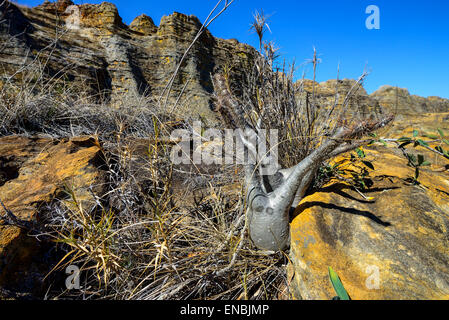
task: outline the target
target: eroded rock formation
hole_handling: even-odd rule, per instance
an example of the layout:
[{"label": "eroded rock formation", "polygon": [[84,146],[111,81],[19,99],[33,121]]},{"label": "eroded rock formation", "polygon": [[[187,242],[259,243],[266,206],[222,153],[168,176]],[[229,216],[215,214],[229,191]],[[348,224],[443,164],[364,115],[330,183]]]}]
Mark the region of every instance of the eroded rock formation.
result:
[{"label": "eroded rock formation", "polygon": [[[0,9],[4,16],[3,21],[0,25],[0,40],[3,44],[0,51],[0,68],[8,74],[13,74],[23,66],[39,60],[47,75],[60,77],[90,88],[93,94],[105,91],[111,98],[122,93],[159,95],[169,80],[181,58],[201,27],[201,22],[194,16],[188,16],[177,12],[162,18],[158,28],[150,17],[143,15],[139,16],[128,26],[124,24],[115,6],[111,3],[74,5],[70,0],[60,0],[56,2],[46,2],[34,8],[24,7],[5,2]],[[186,85],[184,95],[180,102],[180,110],[185,115],[201,116],[214,122],[217,116],[210,110],[212,87],[210,76],[218,70],[227,66],[233,68],[235,80],[244,79],[244,71],[249,68],[252,57],[257,53],[252,47],[234,40],[225,40],[213,37],[207,29],[193,47],[183,64],[175,80],[171,96],[175,99]]]},{"label": "eroded rock formation", "polygon": [[[320,83],[305,79],[297,82],[297,87],[303,87],[304,91],[300,96],[301,99],[311,99],[316,96],[317,104],[323,107],[328,107],[333,105],[337,101],[340,106],[346,101],[350,107],[349,109],[354,110],[353,106],[357,105],[357,109],[363,114],[384,112],[394,114],[401,119],[416,116],[423,113],[442,113],[449,112],[449,100],[438,97],[430,97],[426,98],[415,95],[410,95],[409,90],[386,85],[381,87],[376,91],[369,95],[362,85],[358,84],[356,80],[348,79],[338,80],[330,80]],[[338,100],[336,100],[335,95],[338,91]],[[351,91],[352,94],[348,96]]]},{"label": "eroded rock formation", "polygon": [[[448,264],[449,190],[447,169],[432,167],[421,172],[421,186],[411,185],[405,180],[414,173],[401,156],[386,150],[371,150],[367,153],[374,158],[373,185],[367,195],[375,199],[369,200],[363,198],[349,186],[335,181],[303,199],[297,210],[298,214],[291,226],[291,270],[295,271],[292,286],[305,299],[328,299],[335,296],[327,275],[328,265],[337,271],[353,299],[447,299],[449,295]],[[61,0],[55,3],[47,1],[33,9],[5,2],[0,8],[0,70],[6,75],[12,75],[23,67],[38,62],[48,76],[62,77],[75,84],[90,88],[92,93],[105,92],[110,100],[122,94],[148,94],[157,96],[165,86],[181,57],[201,26],[198,18],[177,13],[162,18],[158,27],[147,15],[138,16],[129,26],[123,23],[115,6],[111,3],[74,5],[70,0]],[[38,220],[40,209],[61,193],[67,183],[73,187],[80,199],[90,198],[89,186],[102,186],[104,177],[101,171],[100,147],[90,138],[63,139],[31,138],[13,136],[0,138],[0,196],[7,207],[21,219],[31,223]],[[380,112],[381,107],[398,115],[394,133],[395,137],[420,126],[426,121],[425,130],[430,132],[438,126],[447,131],[449,100],[434,97],[424,98],[411,95],[407,90],[386,86],[370,95],[353,80],[334,80],[318,83],[307,80],[303,83],[305,91],[300,99],[310,99],[315,94],[319,105],[326,107],[334,103],[336,90],[340,93],[338,103],[342,104],[349,90],[356,89],[357,94],[350,98],[349,104],[357,104],[362,113]],[[172,96],[176,97],[186,85],[180,109],[184,116],[202,117],[216,123],[218,115],[210,110],[212,87],[210,76],[226,66],[232,67],[236,81],[243,80],[256,52],[253,48],[234,40],[217,39],[206,31],[188,55],[174,83]],[[27,236],[27,231],[14,226],[0,225],[0,287],[11,287],[18,291],[30,291],[42,283],[43,271],[49,264],[37,239]],[[367,267],[378,266],[380,274],[379,290],[366,287]],[[19,72],[16,81],[21,81]]]},{"label": "eroded rock formation", "polygon": [[[5,74],[12,75],[23,67],[38,62],[47,75],[77,83],[84,88],[90,88],[92,94],[103,93],[103,97],[114,99],[118,95],[129,93],[135,95],[147,94],[158,97],[169,80],[186,49],[194,38],[201,26],[201,22],[195,17],[176,12],[161,19],[158,27],[148,15],[140,15],[128,26],[122,20],[115,6],[110,3],[74,5],[71,0],[60,0],[56,2],[45,1],[42,5],[32,8],[20,6],[6,2],[0,7],[0,42],[0,67]],[[175,100],[185,87],[184,95],[180,101],[180,115],[206,118],[216,125],[218,118],[210,109],[212,91],[211,75],[226,67],[232,68],[233,81],[245,81],[245,72],[249,71],[257,51],[249,45],[239,43],[236,39],[225,40],[213,37],[207,29],[191,50],[175,79],[171,97]],[[396,114],[412,114],[418,112],[449,112],[449,100],[436,97],[424,98],[412,95],[405,89],[385,86],[370,95],[353,80],[344,79],[338,82],[339,101],[342,103],[350,89],[357,91],[348,103],[357,103],[362,113],[377,112],[380,106]],[[338,81],[330,80],[319,84],[307,79],[304,83],[305,90],[310,96],[314,93],[323,106],[333,104]]]}]

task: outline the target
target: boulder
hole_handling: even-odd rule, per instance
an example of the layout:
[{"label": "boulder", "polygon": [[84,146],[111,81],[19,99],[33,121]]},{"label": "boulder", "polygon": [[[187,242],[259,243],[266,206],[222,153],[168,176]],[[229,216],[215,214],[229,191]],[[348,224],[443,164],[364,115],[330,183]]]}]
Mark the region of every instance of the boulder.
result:
[{"label": "boulder", "polygon": [[[150,17],[143,15],[139,16],[128,26],[123,22],[115,5],[110,3],[73,5],[70,0],[61,0],[57,2],[46,2],[39,6],[31,8],[7,2],[0,2],[0,15],[5,14],[4,19],[0,19],[0,68],[6,74],[1,74],[0,78],[14,75],[25,63],[27,72],[42,72],[38,65],[34,66],[32,61],[39,61],[38,57],[46,60],[45,76],[59,78],[63,69],[66,74],[64,78],[70,79],[70,84],[88,91],[91,96],[98,96],[99,92],[105,101],[130,100],[123,97],[124,92],[134,98],[147,95],[159,98],[185,51],[194,39],[202,24],[197,17],[176,13],[162,17],[158,28]],[[210,75],[227,67],[232,68],[232,82],[239,83],[246,80],[246,72],[252,66],[252,62],[257,53],[255,49],[234,39],[226,40],[215,37],[206,29],[203,34],[192,48],[180,68],[178,75],[174,80],[169,100],[170,106],[183,91],[183,96],[176,111],[184,118],[192,117],[197,119],[201,116],[214,124],[219,124],[219,118],[211,109],[213,101],[213,87]],[[21,80],[21,72],[14,77],[15,82]],[[59,45],[53,46],[52,42],[57,36]]]},{"label": "boulder", "polygon": [[[31,138],[16,136],[0,137],[0,198],[8,209],[19,219],[30,224],[39,223],[41,210],[54,199],[64,199],[68,196],[62,191],[68,188],[72,190],[80,201],[93,201],[89,188],[101,195],[105,180],[105,174],[99,169],[103,163],[101,149],[95,139],[87,137],[57,140],[45,138]],[[35,237],[29,236],[28,231],[17,227],[0,223],[0,287],[26,291],[33,290],[40,288],[42,279],[50,266],[47,260],[45,243],[41,242]],[[4,209],[0,207],[0,216],[5,216]]]},{"label": "boulder", "polygon": [[[365,151],[376,169],[370,173],[371,186],[364,192],[365,198],[347,183],[333,180],[324,187],[304,198],[297,208],[296,215],[291,224],[291,263],[289,267],[289,276],[294,297],[300,299],[331,299],[336,296],[328,276],[328,267],[332,267],[338,274],[351,298],[372,300],[383,299],[449,299],[449,171],[445,170],[438,170],[436,164],[421,172],[419,179],[420,185],[409,183],[409,178],[413,176],[414,170],[406,165],[407,161],[395,149],[373,148]],[[336,159],[348,173],[361,170],[349,162],[349,155]]]}]

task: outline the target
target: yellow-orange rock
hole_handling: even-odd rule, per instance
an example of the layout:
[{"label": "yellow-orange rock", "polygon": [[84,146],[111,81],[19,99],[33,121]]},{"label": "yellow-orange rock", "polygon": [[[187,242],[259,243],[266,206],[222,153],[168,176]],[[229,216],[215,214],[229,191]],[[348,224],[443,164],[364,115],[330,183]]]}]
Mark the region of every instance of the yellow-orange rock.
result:
[{"label": "yellow-orange rock", "polygon": [[144,35],[149,35],[153,34],[157,32],[157,28],[152,19],[152,18],[144,14],[142,14],[134,19],[131,23],[130,25],[130,29],[134,31],[138,32]]},{"label": "yellow-orange rock", "polygon": [[438,136],[437,128],[442,129],[446,135],[449,134],[449,112],[442,113],[419,113],[415,114],[405,115],[397,114],[393,125],[386,135],[391,138],[399,138],[405,136],[412,137],[412,130],[418,130],[420,134],[432,134]]},{"label": "yellow-orange rock", "polygon": [[[422,171],[419,180],[422,185],[416,186],[405,181],[414,174],[413,169],[406,166],[407,161],[394,150],[378,149],[374,148],[367,150],[368,158],[373,161],[375,171],[371,172],[372,187],[364,193],[366,199],[347,184],[339,181],[332,181],[322,189],[304,198],[297,208],[297,214],[291,225],[291,263],[290,268],[291,290],[297,299],[332,299],[336,294],[328,277],[328,266],[332,267],[338,274],[352,299],[449,299],[449,173],[445,171],[436,171],[434,166]],[[354,166],[348,165],[347,170],[357,170]]]},{"label": "yellow-orange rock", "polygon": [[[83,137],[70,140],[68,139],[56,140],[44,138],[29,138],[16,136],[0,137],[0,197],[8,209],[14,213],[19,219],[29,222],[38,222],[40,209],[46,204],[60,196],[64,188],[69,188],[74,191],[80,201],[92,199],[88,188],[92,187],[94,191],[99,192],[104,184],[104,175],[98,168],[102,162],[101,151],[100,147],[93,138]],[[34,281],[27,278],[29,273],[36,269],[39,260],[45,265],[41,244],[33,237],[28,236],[26,231],[13,226],[0,224],[0,287],[12,287],[16,290],[25,287],[27,281]],[[3,217],[5,213],[2,207],[0,213]]]}]

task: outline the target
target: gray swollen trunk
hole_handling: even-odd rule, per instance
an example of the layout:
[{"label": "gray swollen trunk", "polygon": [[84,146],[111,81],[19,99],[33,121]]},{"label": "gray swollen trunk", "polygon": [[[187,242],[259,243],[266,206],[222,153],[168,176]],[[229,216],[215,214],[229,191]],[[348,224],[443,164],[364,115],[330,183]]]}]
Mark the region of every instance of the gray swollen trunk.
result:
[{"label": "gray swollen trunk", "polygon": [[[241,129],[239,137],[245,148],[245,157],[248,161],[245,165],[245,180],[247,196],[246,209],[250,236],[255,245],[260,249],[270,251],[277,251],[284,250],[289,246],[290,240],[289,215],[291,208],[295,207],[304,196],[318,169],[322,162],[343,153],[354,149],[368,142],[358,139],[365,134],[385,126],[393,120],[393,116],[388,116],[378,121],[361,121],[349,127],[342,126],[338,128],[312,152],[298,164],[288,169],[278,168],[274,174],[267,176],[261,174],[260,166],[256,165],[258,161],[256,146],[260,139],[261,125],[260,121],[253,129],[245,119],[245,113],[239,104],[234,101],[224,79],[221,75],[215,75],[214,80],[215,91],[217,96],[216,111],[220,112],[227,125],[249,131],[254,136],[244,136]],[[270,154],[268,154],[265,164],[270,164]]]},{"label": "gray swollen trunk", "polygon": [[[267,182],[268,186],[261,186],[257,180],[253,178],[255,169],[247,173],[246,179],[247,193],[247,214],[250,236],[256,246],[261,249],[273,251],[285,250],[288,246],[290,241],[289,224],[289,214],[291,209],[301,200],[314,177],[315,173],[319,166],[329,153],[342,143],[340,139],[345,135],[345,129],[340,129],[333,138],[327,140],[307,157],[295,166],[289,169],[281,169],[273,176],[268,177]],[[266,193],[267,190],[274,190]]]}]

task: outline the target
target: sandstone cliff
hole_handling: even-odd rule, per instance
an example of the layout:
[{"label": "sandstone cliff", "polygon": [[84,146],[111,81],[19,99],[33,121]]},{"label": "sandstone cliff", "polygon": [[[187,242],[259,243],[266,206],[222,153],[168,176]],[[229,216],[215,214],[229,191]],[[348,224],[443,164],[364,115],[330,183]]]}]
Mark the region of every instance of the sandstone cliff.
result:
[{"label": "sandstone cliff", "polygon": [[[136,17],[129,26],[124,24],[115,6],[111,3],[74,5],[70,0],[60,0],[56,2],[45,1],[42,5],[32,8],[24,7],[5,2],[0,8],[0,42],[0,67],[4,75],[12,75],[25,66],[37,61],[41,70],[50,76],[67,80],[73,85],[77,83],[85,88],[89,88],[92,94],[102,93],[102,97],[109,100],[123,93],[138,95],[147,94],[158,97],[173,73],[184,52],[202,26],[197,17],[176,13],[162,18],[158,27],[146,14]],[[226,40],[215,38],[206,30],[190,52],[175,80],[171,97],[175,98],[185,89],[180,104],[180,114],[186,116],[201,117],[217,124],[216,114],[210,111],[212,87],[210,75],[226,67],[232,69],[233,81],[242,82],[256,54],[255,49],[234,39]],[[407,115],[418,112],[449,112],[449,100],[436,97],[423,98],[409,94],[408,90],[385,86],[370,95],[353,80],[330,80],[319,84],[305,79],[304,88],[309,95],[315,93],[320,105],[332,105],[335,100],[334,95],[338,84],[339,103],[343,102],[350,89],[357,91],[348,104],[358,104],[362,113],[378,112],[381,106],[389,112]],[[21,78],[19,72],[15,78]]]},{"label": "sandstone cliff", "polygon": [[371,94],[371,97],[378,101],[382,106],[396,112],[396,113],[404,115],[424,113],[430,113],[449,112],[449,100],[438,97],[431,97],[425,98],[415,95],[411,95],[407,89],[406,89],[386,85],[379,88],[378,90]]},{"label": "sandstone cliff", "polygon": [[[398,151],[373,147],[367,153],[375,168],[370,174],[373,185],[363,192],[369,197],[365,198],[350,185],[334,179],[319,190],[312,190],[299,205],[291,225],[290,290],[295,292],[294,297],[308,299],[332,299],[334,293],[327,276],[327,269],[330,265],[337,271],[353,299],[447,299],[449,295],[448,258],[449,203],[448,164],[423,150],[433,164],[422,170],[419,185],[408,182],[413,170]],[[20,83],[22,74],[34,72],[26,67],[32,64],[49,76],[88,88],[93,94],[100,93],[110,102],[120,95],[158,95],[165,86],[181,57],[202,25],[197,18],[177,13],[162,18],[158,27],[148,15],[138,16],[129,26],[124,24],[114,5],[110,3],[75,5],[69,0],[61,0],[55,3],[46,2],[32,9],[7,3],[0,6],[0,91],[3,75],[15,75],[15,81]],[[62,138],[10,136],[0,138],[0,199],[23,223],[41,227],[49,207],[55,203],[68,203],[67,186],[83,203],[92,201],[92,194],[100,198],[121,219],[123,204],[132,199],[130,212],[141,208],[145,219],[153,206],[160,222],[159,207],[152,200],[161,198],[157,192],[162,187],[146,177],[142,172],[155,172],[159,182],[161,163],[149,157],[153,149],[158,150],[158,143],[148,146],[148,141],[131,140],[119,148],[121,156],[113,159],[125,168],[139,162],[142,166],[135,169],[142,181],[114,172],[116,164],[106,170],[105,146],[90,137]],[[388,137],[411,135],[414,128],[423,133],[434,133],[437,127],[449,132],[449,100],[434,97],[424,98],[411,95],[407,90],[385,86],[370,95],[353,80],[343,79],[317,83],[307,79],[297,84],[304,87],[299,99],[317,98],[318,107],[327,108],[335,103],[335,93],[339,93],[337,104],[342,105],[349,91],[356,92],[347,102],[366,115],[381,112],[391,112],[397,114],[395,127]],[[233,252],[217,250],[227,236],[233,251],[238,240],[234,229],[220,229],[234,226],[231,220],[220,220],[214,209],[209,230],[204,222],[203,207],[197,203],[196,191],[183,181],[174,179],[173,199],[196,208],[193,214],[179,220],[169,208],[167,216],[174,216],[173,225],[163,225],[162,229],[169,231],[172,239],[185,239],[186,230],[202,230],[204,234],[216,236],[217,242],[199,242],[197,235],[181,243],[179,259],[182,263],[170,281],[180,279],[178,271],[193,269],[202,273],[196,279],[205,279],[215,291],[227,279],[236,279],[237,283],[227,288],[240,288],[242,270],[215,278],[218,263],[226,270]],[[209,110],[213,91],[210,74],[231,66],[236,80],[242,82],[256,52],[254,48],[236,41],[218,39],[206,31],[193,48],[182,66],[173,88],[173,98],[185,89],[181,105],[182,116],[202,117],[213,122],[218,122],[216,113]],[[7,210],[0,206],[0,300],[3,287],[10,291],[40,296],[49,289],[43,278],[63,257],[48,255],[55,250],[52,243],[41,242],[34,232],[8,222]],[[145,277],[155,284],[156,271],[169,265],[168,260],[159,260],[149,267],[148,262],[162,252],[168,242],[158,242],[149,236],[145,241],[130,241],[127,237],[116,236],[126,241],[125,258],[144,255],[145,270],[155,269],[155,274]],[[274,269],[275,263],[265,263],[262,256],[240,255],[236,267],[245,265],[244,274],[261,274],[263,286],[247,291],[264,292],[268,273],[260,272],[260,266],[266,265]],[[233,214],[221,196],[221,191],[238,198],[243,194],[239,184],[230,184],[209,195],[217,201],[212,203],[228,218]],[[379,288],[372,288],[367,281],[372,267],[380,271]],[[338,158],[346,167],[347,175],[362,168],[351,166],[349,153]],[[109,189],[122,190],[128,194],[115,201]],[[143,243],[145,251],[134,251],[130,244]],[[208,174],[194,177],[209,182],[215,177]],[[252,258],[258,268],[247,271],[247,263]],[[126,263],[123,270],[135,274],[132,263]],[[205,261],[213,261],[213,267],[198,268]],[[122,184],[112,184],[116,173]],[[208,250],[218,255],[204,259]],[[162,248],[162,251],[150,251],[149,247]],[[177,229],[178,225],[186,223],[186,229]],[[202,282],[189,286],[203,288]],[[131,185],[140,190],[134,195]],[[62,270],[57,277],[66,275]]]},{"label": "sandstone cliff", "polygon": [[[0,15],[4,16],[0,28],[0,40],[3,44],[0,48],[0,68],[8,74],[13,74],[23,66],[38,60],[46,74],[57,78],[61,77],[91,89],[92,93],[105,92],[108,99],[122,93],[159,95],[173,73],[184,52],[194,38],[201,26],[197,17],[176,13],[162,18],[157,28],[152,19],[145,15],[138,16],[129,26],[123,23],[115,5],[105,2],[99,5],[86,4],[74,6],[70,0],[60,0],[54,3],[47,1],[34,8],[23,7],[7,2],[0,7]],[[181,102],[184,107],[184,114],[199,115],[209,119],[215,119],[216,115],[210,110],[212,87],[210,75],[225,66],[233,67],[235,80],[242,79],[256,50],[235,40],[225,40],[213,37],[207,29],[193,47],[183,64],[174,84],[172,97],[176,98],[185,86],[185,94]]]},{"label": "sandstone cliff", "polygon": [[[449,173],[445,170],[438,170],[440,165],[448,162],[443,160],[438,166],[436,162],[420,176],[421,185],[408,184],[406,179],[413,175],[413,168],[407,166],[399,150],[380,147],[374,147],[367,150],[368,157],[375,168],[368,177],[373,184],[365,193],[369,198],[365,199],[349,185],[334,179],[329,184],[304,198],[297,208],[297,214],[291,225],[291,256],[290,275],[293,279],[291,285],[295,298],[306,299],[331,299],[336,295],[328,276],[329,265],[337,271],[352,300],[400,300],[404,299],[417,300],[446,300],[449,296],[448,260],[449,252],[447,247],[449,219],[448,211],[449,207],[448,179]],[[350,165],[349,155],[345,155],[334,160],[349,171],[361,169]],[[433,163],[433,155],[429,153]]]}]

